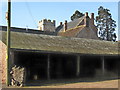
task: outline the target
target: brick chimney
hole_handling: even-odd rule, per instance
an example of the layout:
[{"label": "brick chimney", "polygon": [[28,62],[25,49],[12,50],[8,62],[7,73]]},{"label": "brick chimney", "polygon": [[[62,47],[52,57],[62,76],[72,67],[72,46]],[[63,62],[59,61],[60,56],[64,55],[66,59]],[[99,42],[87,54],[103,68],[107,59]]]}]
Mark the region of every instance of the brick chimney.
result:
[{"label": "brick chimney", "polygon": [[89,19],[88,12],[86,12],[85,15],[84,21],[84,25],[87,27],[89,27]]},{"label": "brick chimney", "polygon": [[65,20],[64,27],[64,33],[67,29],[67,20]]},{"label": "brick chimney", "polygon": [[56,21],[54,19],[53,21],[54,27],[56,25]]},{"label": "brick chimney", "polygon": [[94,13],[91,13],[91,24],[94,25]]},{"label": "brick chimney", "polygon": [[60,22],[60,25],[62,25],[62,22]]},{"label": "brick chimney", "polygon": [[88,17],[88,12],[87,13],[86,11],[85,16]]}]

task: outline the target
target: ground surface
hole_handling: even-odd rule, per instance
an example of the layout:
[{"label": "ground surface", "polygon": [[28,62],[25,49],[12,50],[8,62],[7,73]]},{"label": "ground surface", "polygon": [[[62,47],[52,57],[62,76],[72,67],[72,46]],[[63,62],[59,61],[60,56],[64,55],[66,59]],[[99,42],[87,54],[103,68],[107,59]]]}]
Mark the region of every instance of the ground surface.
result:
[{"label": "ground surface", "polygon": [[[64,83],[63,82],[59,82],[59,79],[57,82],[53,81],[54,83],[47,81],[47,84],[39,83],[39,85],[37,86],[33,86],[33,85],[21,87],[22,88],[120,88],[120,78],[119,80],[117,79],[115,80],[111,80],[97,81],[91,81],[93,82],[89,81],[75,82],[70,82],[70,80],[68,84],[68,82]],[[8,88],[14,88],[16,87],[11,87],[11,86]],[[4,85],[1,87],[6,88],[8,87],[4,87]],[[33,81],[32,83],[34,83]]]},{"label": "ground surface", "polygon": [[[118,81],[120,80],[108,80],[106,81],[91,82],[85,82],[73,83],[60,85],[59,83],[59,85],[55,85],[43,86],[35,86],[32,88],[118,88],[120,85],[119,86],[120,83]],[[32,87],[27,87],[30,88]]]}]

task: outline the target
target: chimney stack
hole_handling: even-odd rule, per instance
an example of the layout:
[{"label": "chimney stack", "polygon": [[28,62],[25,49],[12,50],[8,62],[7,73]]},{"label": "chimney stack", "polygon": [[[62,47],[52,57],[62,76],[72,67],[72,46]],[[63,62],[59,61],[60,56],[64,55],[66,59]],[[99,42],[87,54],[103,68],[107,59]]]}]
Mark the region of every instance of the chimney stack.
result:
[{"label": "chimney stack", "polygon": [[64,27],[64,33],[67,29],[67,20],[65,20]]},{"label": "chimney stack", "polygon": [[91,13],[91,24],[94,25],[94,13]]},{"label": "chimney stack", "polygon": [[54,26],[56,26],[56,21],[54,19],[53,22]]},{"label": "chimney stack", "polygon": [[87,13],[86,11],[85,16],[88,17],[88,12]]},{"label": "chimney stack", "polygon": [[62,22],[60,22],[60,25],[62,25]]},{"label": "chimney stack", "polygon": [[84,25],[87,27],[89,27],[89,19],[88,12],[86,12],[85,15],[84,21]]}]

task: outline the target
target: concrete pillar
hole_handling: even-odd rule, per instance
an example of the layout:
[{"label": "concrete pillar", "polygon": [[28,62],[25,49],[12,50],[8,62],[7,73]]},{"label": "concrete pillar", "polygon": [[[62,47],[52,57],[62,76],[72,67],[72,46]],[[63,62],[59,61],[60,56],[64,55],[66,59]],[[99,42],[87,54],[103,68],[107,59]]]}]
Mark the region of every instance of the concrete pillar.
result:
[{"label": "concrete pillar", "polygon": [[80,73],[80,57],[81,56],[77,55],[77,59],[76,64],[77,68],[76,72],[76,76],[79,77]]},{"label": "concrete pillar", "polygon": [[50,77],[50,54],[48,54],[47,61],[47,78],[49,81]]},{"label": "concrete pillar", "polygon": [[104,56],[101,57],[102,65],[102,75],[104,75],[105,71],[105,67]]}]

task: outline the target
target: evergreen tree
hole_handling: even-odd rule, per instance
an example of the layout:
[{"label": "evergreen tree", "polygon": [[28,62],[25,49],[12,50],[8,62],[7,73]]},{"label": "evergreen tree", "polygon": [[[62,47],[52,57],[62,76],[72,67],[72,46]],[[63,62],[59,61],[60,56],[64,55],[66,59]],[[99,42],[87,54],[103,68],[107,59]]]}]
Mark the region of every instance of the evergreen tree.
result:
[{"label": "evergreen tree", "polygon": [[112,18],[112,16],[109,9],[106,9],[101,6],[98,8],[98,16],[96,16],[96,23],[99,30],[99,33],[100,39],[110,41],[116,41],[117,36],[116,35],[115,31],[116,25],[116,20],[115,22]]},{"label": "evergreen tree", "polygon": [[74,21],[72,20],[77,19],[83,16],[84,16],[84,14],[80,12],[77,10],[76,10],[74,14],[71,16],[71,20]]}]

